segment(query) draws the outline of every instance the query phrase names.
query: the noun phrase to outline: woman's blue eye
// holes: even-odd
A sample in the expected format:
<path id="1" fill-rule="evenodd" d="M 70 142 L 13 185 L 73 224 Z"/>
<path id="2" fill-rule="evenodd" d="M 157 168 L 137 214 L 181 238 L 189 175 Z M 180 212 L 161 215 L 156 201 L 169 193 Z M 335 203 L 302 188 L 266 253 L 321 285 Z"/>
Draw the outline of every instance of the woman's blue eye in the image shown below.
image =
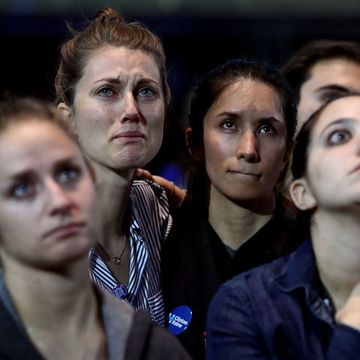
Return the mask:
<path id="1" fill-rule="evenodd" d="M 74 168 L 67 168 L 61 170 L 58 175 L 58 180 L 59 182 L 64 184 L 69 183 L 71 183 L 77 180 L 78 180 L 79 176 L 80 176 L 80 172 L 78 169 Z"/>
<path id="2" fill-rule="evenodd" d="M 155 91 L 150 88 L 143 88 L 141 89 L 140 89 L 138 93 L 140 96 L 147 97 L 151 97 L 155 95 Z"/>
<path id="3" fill-rule="evenodd" d="M 114 92 L 111 88 L 107 87 L 103 87 L 105 88 L 101 88 L 98 92 L 99 95 L 106 97 L 110 97 L 114 96 Z"/>
<path id="4" fill-rule="evenodd" d="M 337 145 L 339 145 L 345 143 L 351 138 L 351 134 L 347 131 L 343 130 L 336 130 L 329 134 L 327 141 L 330 146 Z"/>
<path id="5" fill-rule="evenodd" d="M 32 186 L 26 183 L 18 183 L 12 190 L 12 196 L 18 199 L 26 198 L 32 195 L 33 191 L 34 190 Z"/>

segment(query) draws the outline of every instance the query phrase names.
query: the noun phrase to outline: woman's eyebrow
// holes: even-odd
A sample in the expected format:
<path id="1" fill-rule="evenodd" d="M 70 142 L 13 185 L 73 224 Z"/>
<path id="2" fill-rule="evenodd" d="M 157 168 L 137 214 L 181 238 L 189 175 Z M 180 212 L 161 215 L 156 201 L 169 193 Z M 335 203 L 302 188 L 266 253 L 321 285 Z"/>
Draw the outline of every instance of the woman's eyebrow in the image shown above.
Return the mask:
<path id="1" fill-rule="evenodd" d="M 325 128 L 319 133 L 322 134 L 330 128 L 337 125 L 342 125 L 353 126 L 356 120 L 352 118 L 342 118 L 338 119 L 325 126 Z"/>

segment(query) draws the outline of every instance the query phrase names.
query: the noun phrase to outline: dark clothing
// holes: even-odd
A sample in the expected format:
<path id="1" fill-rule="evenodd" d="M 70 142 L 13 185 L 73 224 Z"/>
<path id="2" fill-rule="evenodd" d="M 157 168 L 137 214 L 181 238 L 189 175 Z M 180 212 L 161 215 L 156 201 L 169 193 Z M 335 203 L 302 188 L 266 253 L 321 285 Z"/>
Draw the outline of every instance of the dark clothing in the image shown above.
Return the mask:
<path id="1" fill-rule="evenodd" d="M 112 360 L 166 360 L 170 359 L 179 360 L 190 360 L 190 358 L 178 341 L 171 336 L 166 330 L 155 325 L 148 314 L 142 311 L 134 312 L 130 306 L 114 297 L 109 293 L 99 288 L 99 298 L 100 302 L 102 319 L 107 341 L 107 359 Z M 42 356 L 31 342 L 13 304 L 0 272 L 0 360 L 17 360 L 21 359 L 32 360 L 43 360 Z"/>
<path id="2" fill-rule="evenodd" d="M 168 314 L 174 308 L 180 305 L 187 305 L 192 311 L 192 320 L 188 328 L 182 333 L 177 336 L 190 354 L 196 360 L 205 358 L 205 342 L 204 337 L 206 316 L 209 302 L 222 283 L 239 273 L 261 264 L 268 262 L 291 251 L 297 244 L 288 244 L 288 235 L 290 224 L 281 211 L 277 212 L 271 220 L 252 237 L 240 247 L 233 258 L 211 226 L 206 220 L 199 221 L 199 216 L 191 211 L 191 204 L 185 204 L 174 215 L 173 227 L 164 246 L 162 258 L 163 290 L 165 302 L 165 309 Z"/>
<path id="3" fill-rule="evenodd" d="M 269 359 L 290 360 L 303 359 L 330 360 L 359 359 L 360 349 L 360 332 L 348 326 L 335 323 L 333 306 L 326 290 L 320 282 L 310 241 L 305 241 L 295 253 L 239 275 L 224 285 L 214 298 L 209 308 L 208 327 L 208 360 L 217 359 Z"/>

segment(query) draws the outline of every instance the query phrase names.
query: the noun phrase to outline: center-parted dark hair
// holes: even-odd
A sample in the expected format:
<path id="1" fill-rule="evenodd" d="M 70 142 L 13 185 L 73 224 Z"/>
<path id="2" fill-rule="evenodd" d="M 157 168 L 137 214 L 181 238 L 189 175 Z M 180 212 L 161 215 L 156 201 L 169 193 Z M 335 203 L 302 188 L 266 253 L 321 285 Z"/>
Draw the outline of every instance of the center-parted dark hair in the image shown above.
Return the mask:
<path id="1" fill-rule="evenodd" d="M 303 125 L 298 134 L 295 142 L 295 146 L 293 151 L 293 155 L 291 168 L 292 174 L 294 179 L 298 179 L 305 176 L 308 161 L 309 153 L 309 148 L 311 136 L 313 129 L 320 117 L 323 112 L 328 106 L 330 104 L 337 100 L 353 96 L 360 96 L 360 93 L 354 92 L 344 94 L 334 99 L 332 99 L 323 104 L 317 111 L 315 111 Z"/>
<path id="2" fill-rule="evenodd" d="M 277 94 L 279 98 L 283 115 L 284 116 L 287 130 L 287 144 L 291 144 L 295 131 L 297 122 L 296 117 L 296 107 L 293 101 L 292 91 L 283 75 L 275 68 L 265 63 L 243 59 L 234 59 L 218 66 L 205 75 L 198 83 L 192 98 L 189 116 L 189 122 L 192 129 L 192 139 L 194 146 L 202 144 L 204 117 L 211 106 L 228 86 L 242 79 L 252 80 L 261 82 L 271 87 Z"/>
<path id="3" fill-rule="evenodd" d="M 297 123 L 296 116 L 296 107 L 293 101 L 292 91 L 285 78 L 276 68 L 264 63 L 241 58 L 228 61 L 218 66 L 209 72 L 198 82 L 193 95 L 190 108 L 189 119 L 189 124 L 192 129 L 190 146 L 192 150 L 198 149 L 202 151 L 203 147 L 203 128 L 205 115 L 214 102 L 216 101 L 226 88 L 232 84 L 241 80 L 250 80 L 266 84 L 274 90 L 279 99 L 282 113 L 285 121 L 287 132 L 287 144 L 288 150 L 291 146 Z M 205 168 L 205 164 L 203 160 L 194 158 L 188 176 L 188 198 L 192 199 L 194 203 L 200 204 L 203 211 L 203 205 L 208 203 L 207 194 L 208 179 Z"/>

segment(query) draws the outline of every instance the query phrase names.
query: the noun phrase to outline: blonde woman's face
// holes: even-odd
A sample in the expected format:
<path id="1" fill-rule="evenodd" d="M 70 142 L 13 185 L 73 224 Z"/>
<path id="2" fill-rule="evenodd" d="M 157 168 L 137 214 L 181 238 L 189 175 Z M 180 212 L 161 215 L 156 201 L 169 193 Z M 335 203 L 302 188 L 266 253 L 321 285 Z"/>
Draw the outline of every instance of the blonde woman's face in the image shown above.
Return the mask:
<path id="1" fill-rule="evenodd" d="M 29 119 L 19 123 L 12 125 L 2 132 L 0 136 L 0 226 L 1 232 L 0 247 L 2 254 L 15 261 L 37 267 L 48 268 L 63 266 L 72 261 L 86 257 L 90 246 L 97 240 L 100 233 L 100 221 L 96 205 L 96 198 L 94 182 L 85 163 L 78 146 L 57 126 L 51 123 L 34 119 Z"/>

